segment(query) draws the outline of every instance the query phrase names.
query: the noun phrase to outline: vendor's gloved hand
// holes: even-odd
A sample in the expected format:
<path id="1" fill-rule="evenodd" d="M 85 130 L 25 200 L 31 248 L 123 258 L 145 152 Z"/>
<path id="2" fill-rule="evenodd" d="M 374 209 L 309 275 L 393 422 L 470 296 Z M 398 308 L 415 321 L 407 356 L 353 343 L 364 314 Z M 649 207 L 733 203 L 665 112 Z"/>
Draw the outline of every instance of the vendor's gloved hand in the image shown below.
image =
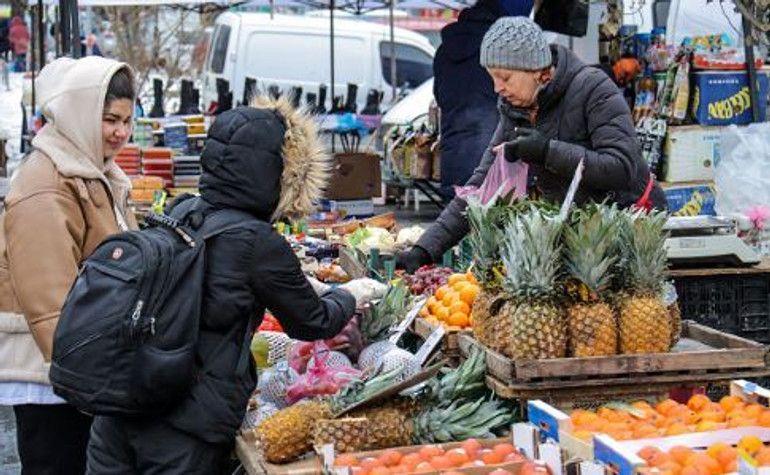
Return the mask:
<path id="1" fill-rule="evenodd" d="M 544 165 L 548 150 L 550 139 L 535 129 L 519 127 L 514 129 L 516 138 L 511 141 L 503 143 L 493 148 L 496 153 L 502 147 L 504 151 L 506 161 L 513 162 L 520 159 L 528 164 Z"/>
<path id="2" fill-rule="evenodd" d="M 428 252 L 419 246 L 413 246 L 411 249 L 398 253 L 395 258 L 396 269 L 402 269 L 411 274 L 415 272 L 420 267 L 431 263 L 432 259 Z"/>
<path id="3" fill-rule="evenodd" d="M 313 288 L 313 289 L 318 296 L 321 296 L 331 290 L 331 286 L 321 282 L 313 277 L 307 275 L 307 279 Z"/>
<path id="4" fill-rule="evenodd" d="M 339 288 L 352 294 L 356 301 L 356 306 L 360 307 L 376 299 L 382 298 L 387 290 L 387 286 L 375 280 L 367 278 L 357 279 L 340 286 Z"/>

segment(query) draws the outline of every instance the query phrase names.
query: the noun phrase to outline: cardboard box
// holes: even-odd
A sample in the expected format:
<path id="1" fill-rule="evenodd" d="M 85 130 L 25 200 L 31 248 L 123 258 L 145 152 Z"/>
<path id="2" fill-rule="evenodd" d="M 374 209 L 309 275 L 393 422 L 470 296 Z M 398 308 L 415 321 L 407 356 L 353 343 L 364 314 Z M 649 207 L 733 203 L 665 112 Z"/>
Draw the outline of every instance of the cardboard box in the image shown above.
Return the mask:
<path id="1" fill-rule="evenodd" d="M 673 182 L 709 181 L 714 179 L 715 169 L 720 159 L 721 141 L 721 135 L 722 127 L 683 126 L 669 128 L 664 146 L 663 177 L 664 181 Z"/>
<path id="2" fill-rule="evenodd" d="M 695 73 L 695 84 L 693 104 L 693 115 L 696 121 L 703 125 L 714 125 L 747 124 L 752 121 L 751 100 L 746 72 L 740 71 L 704 71 Z M 759 72 L 758 79 L 760 121 L 764 121 L 766 116 L 768 89 L 768 75 Z"/>
<path id="3" fill-rule="evenodd" d="M 712 216 L 716 215 L 715 207 L 716 195 L 716 188 L 713 182 L 707 181 L 700 182 L 678 183 L 671 183 L 661 182 L 667 201 L 669 212 L 674 216 L 687 216 L 708 215 Z"/>
<path id="4" fill-rule="evenodd" d="M 381 196 L 381 175 L 380 158 L 377 154 L 355 153 L 337 154 L 334 158 L 335 162 L 332 176 L 324 198 L 332 200 L 358 200 L 377 197 Z"/>

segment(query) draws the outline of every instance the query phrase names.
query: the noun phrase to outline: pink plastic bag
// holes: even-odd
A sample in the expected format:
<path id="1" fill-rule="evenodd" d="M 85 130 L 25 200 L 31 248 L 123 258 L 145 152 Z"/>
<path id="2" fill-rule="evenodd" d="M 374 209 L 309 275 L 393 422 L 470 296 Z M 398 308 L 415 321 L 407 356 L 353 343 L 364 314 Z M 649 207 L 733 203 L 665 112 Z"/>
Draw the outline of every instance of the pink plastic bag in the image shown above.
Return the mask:
<path id="1" fill-rule="evenodd" d="M 521 160 L 513 162 L 508 162 L 505 158 L 502 146 L 497 154 L 493 163 L 489 169 L 486 177 L 480 187 L 470 186 L 455 186 L 455 192 L 458 197 L 465 199 L 469 196 L 475 196 L 479 198 L 482 204 L 486 204 L 498 191 L 500 196 L 508 196 L 513 190 L 512 199 L 526 195 L 527 191 L 527 187 L 528 171 L 529 165 Z"/>
<path id="2" fill-rule="evenodd" d="M 330 350 L 323 341 L 313 343 L 311 359 L 313 364 L 307 366 L 307 372 L 301 376 L 296 382 L 287 388 L 287 395 L 289 402 L 293 404 L 304 398 L 337 394 L 339 390 L 351 381 L 360 377 L 362 372 L 351 367 L 333 367 L 327 363 L 330 357 Z"/>

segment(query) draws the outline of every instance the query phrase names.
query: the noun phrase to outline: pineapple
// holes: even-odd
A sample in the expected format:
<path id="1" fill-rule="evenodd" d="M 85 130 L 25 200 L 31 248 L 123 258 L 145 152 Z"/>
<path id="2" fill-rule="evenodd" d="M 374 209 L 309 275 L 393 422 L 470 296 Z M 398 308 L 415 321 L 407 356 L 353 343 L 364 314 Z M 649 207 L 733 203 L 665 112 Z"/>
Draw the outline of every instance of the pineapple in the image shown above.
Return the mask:
<path id="1" fill-rule="evenodd" d="M 371 314 L 360 320 L 360 329 L 366 346 L 376 342 L 384 340 L 390 336 L 391 329 L 395 326 L 404 318 L 411 303 L 411 295 L 408 287 L 404 282 L 400 282 L 390 287 L 389 287 L 384 296 L 377 304 L 371 306 L 370 310 Z"/>
<path id="2" fill-rule="evenodd" d="M 501 219 L 504 214 L 504 208 L 500 205 L 495 205 L 497 199 L 493 198 L 486 204 L 482 204 L 479 198 L 470 196 L 467 200 L 466 216 L 470 227 L 470 238 L 474 252 L 474 263 L 472 271 L 481 288 L 474 302 L 472 313 L 472 328 L 475 338 L 486 346 L 498 351 L 502 349 L 502 340 L 499 336 L 510 332 L 507 321 L 500 320 L 495 317 L 502 303 L 500 296 L 502 273 L 502 266 L 500 262 L 500 250 L 503 234 L 501 228 Z"/>
<path id="3" fill-rule="evenodd" d="M 283 463 L 291 461 L 312 450 L 312 441 L 305 428 L 313 427 L 317 421 L 331 417 L 331 409 L 327 403 L 319 401 L 302 401 L 290 407 L 281 410 L 263 422 L 256 430 L 258 440 L 267 461 L 273 463 Z"/>
<path id="4" fill-rule="evenodd" d="M 620 351 L 624 354 L 637 354 L 665 352 L 669 351 L 672 339 L 671 319 L 661 297 L 663 292 L 667 255 L 664 243 L 666 237 L 663 230 L 667 217 L 663 212 L 647 214 L 643 212 L 627 213 L 622 214 L 621 238 L 623 253 L 622 269 L 623 273 L 623 294 L 619 297 L 620 307 Z"/>
<path id="5" fill-rule="evenodd" d="M 577 302 L 568 309 L 569 355 L 577 357 L 606 356 L 617 354 L 617 345 L 618 335 L 616 314 L 604 298 L 611 280 L 613 267 L 617 258 L 612 256 L 615 227 L 617 220 L 614 208 L 605 209 L 597 204 L 575 213 L 576 220 L 573 226 L 564 227 L 564 238 L 566 267 L 570 277 L 569 286 Z"/>
<path id="6" fill-rule="evenodd" d="M 542 210 L 532 208 L 527 212 L 521 213 L 506 226 L 503 259 L 506 269 L 506 276 L 502 284 L 512 299 L 500 311 L 499 318 L 508 319 L 511 330 L 505 334 L 506 342 L 504 353 L 513 359 L 544 359 L 565 357 L 567 348 L 567 338 L 564 310 L 556 301 L 557 281 L 560 271 L 560 246 L 559 241 L 562 223 Z"/>
<path id="7" fill-rule="evenodd" d="M 368 419 L 364 418 L 344 418 L 340 419 L 323 419 L 316 422 L 314 436 L 314 445 L 317 449 L 327 444 L 333 444 L 336 453 L 344 453 L 357 452 L 367 450 L 368 446 L 369 435 L 368 431 L 369 423 Z"/>
<path id="8" fill-rule="evenodd" d="M 678 302 L 674 302 L 674 303 L 668 306 L 667 309 L 669 316 L 671 324 L 671 338 L 670 349 L 674 347 L 678 343 L 681 338 L 682 328 L 681 309 Z"/>

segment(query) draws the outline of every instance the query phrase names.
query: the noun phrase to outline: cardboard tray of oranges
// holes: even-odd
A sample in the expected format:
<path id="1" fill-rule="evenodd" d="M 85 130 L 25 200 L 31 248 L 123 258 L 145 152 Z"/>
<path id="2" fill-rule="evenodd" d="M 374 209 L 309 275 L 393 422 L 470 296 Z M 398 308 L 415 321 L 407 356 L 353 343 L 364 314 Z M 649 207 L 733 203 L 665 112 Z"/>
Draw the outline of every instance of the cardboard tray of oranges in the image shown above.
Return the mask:
<path id="1" fill-rule="evenodd" d="M 323 462 L 320 456 L 313 456 L 306 459 L 291 463 L 278 465 L 266 462 L 257 447 L 253 431 L 244 431 L 236 439 L 235 451 L 245 470 L 250 475 L 260 474 L 277 475 L 319 475 L 323 473 Z M 382 461 L 395 455 L 401 463 L 402 459 L 411 454 L 418 455 L 423 458 L 427 458 L 427 450 L 440 450 L 440 455 L 445 455 L 457 449 L 468 449 L 470 444 L 474 445 L 475 450 L 494 451 L 494 446 L 501 445 L 508 449 L 512 448 L 509 438 L 494 439 L 422 446 L 399 447 L 393 449 L 346 454 L 337 456 L 335 465 L 341 467 L 350 463 L 361 465 L 361 461 L 374 459 Z M 522 456 L 520 460 L 514 460 L 514 456 L 502 455 L 493 459 L 489 459 L 485 466 L 452 468 L 453 472 L 465 475 L 519 475 L 526 459 Z M 419 471 L 422 474 L 439 474 L 439 470 Z M 473 461 L 469 457 L 468 466 Z M 355 469 L 350 473 L 356 473 Z M 441 473 L 446 473 L 445 469 Z"/>
<path id="2" fill-rule="evenodd" d="M 688 320 L 682 323 L 682 338 L 672 352 L 668 353 L 611 356 L 584 358 L 562 358 L 546 360 L 513 360 L 484 346 L 469 335 L 460 335 L 458 341 L 462 355 L 467 358 L 473 345 L 484 349 L 487 355 L 488 373 L 496 390 L 505 393 L 501 397 L 516 397 L 524 393 L 550 390 L 563 391 L 591 388 L 624 387 L 633 392 L 635 387 L 647 386 L 650 390 L 659 391 L 693 382 L 701 383 L 760 377 L 770 375 L 767 347 L 758 343 L 700 325 Z"/>
<path id="3" fill-rule="evenodd" d="M 600 433 L 626 450 L 635 453 L 645 447 L 652 446 L 667 450 L 675 446 L 704 447 L 716 442 L 737 443 L 745 436 L 757 436 L 770 438 L 770 391 L 748 381 L 738 380 L 730 384 L 730 395 L 713 402 L 706 395 L 694 394 L 684 405 L 668 398 L 655 401 L 634 401 L 629 404 L 621 403 L 609 404 L 595 411 L 575 410 L 568 414 L 542 401 L 530 401 L 527 406 L 529 422 L 539 428 L 543 436 L 556 441 L 568 454 L 588 460 L 599 458 L 600 451 L 596 442 Z"/>

